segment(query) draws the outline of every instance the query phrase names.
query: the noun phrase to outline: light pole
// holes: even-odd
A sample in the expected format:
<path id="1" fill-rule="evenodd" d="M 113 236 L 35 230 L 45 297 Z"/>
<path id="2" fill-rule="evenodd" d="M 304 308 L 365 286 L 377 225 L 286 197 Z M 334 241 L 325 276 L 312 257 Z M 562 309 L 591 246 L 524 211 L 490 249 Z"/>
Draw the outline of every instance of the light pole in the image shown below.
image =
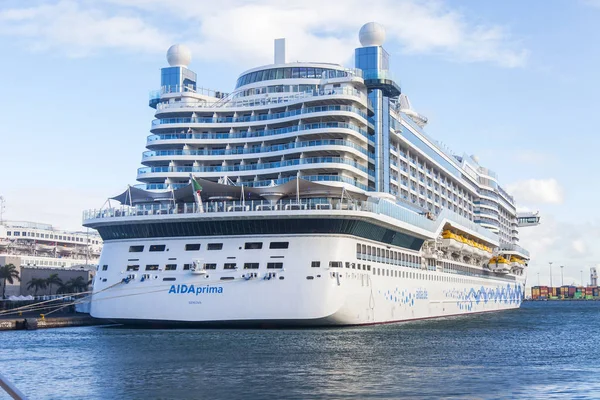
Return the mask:
<path id="1" fill-rule="evenodd" d="M 550 287 L 553 287 L 552 280 L 552 266 L 553 262 L 549 262 L 550 276 Z"/>
<path id="2" fill-rule="evenodd" d="M 581 285 L 584 286 L 583 277 L 583 270 L 580 270 L 581 278 Z"/>
<path id="3" fill-rule="evenodd" d="M 562 265 L 560 266 L 561 270 L 561 286 L 564 286 L 564 276 L 563 272 L 564 266 Z"/>
<path id="4" fill-rule="evenodd" d="M 538 286 L 541 286 L 540 277 L 540 273 L 539 272 L 537 273 L 538 279 Z"/>

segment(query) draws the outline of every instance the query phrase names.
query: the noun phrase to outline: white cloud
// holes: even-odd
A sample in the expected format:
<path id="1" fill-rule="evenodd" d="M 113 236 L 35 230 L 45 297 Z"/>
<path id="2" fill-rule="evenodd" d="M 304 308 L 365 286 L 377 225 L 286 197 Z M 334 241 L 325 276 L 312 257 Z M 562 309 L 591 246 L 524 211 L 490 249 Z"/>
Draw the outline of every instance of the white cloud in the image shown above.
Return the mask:
<path id="1" fill-rule="evenodd" d="M 587 251 L 587 247 L 585 243 L 582 239 L 576 239 L 571 242 L 572 247 L 575 252 L 579 254 L 585 254 Z"/>
<path id="2" fill-rule="evenodd" d="M 267 64 L 272 58 L 272 39 L 285 36 L 289 42 L 289 60 L 345 62 L 351 59 L 354 48 L 358 46 L 357 31 L 363 23 L 374 20 L 386 26 L 389 49 L 396 43 L 406 53 L 439 55 L 459 62 L 488 62 L 505 67 L 523 66 L 528 54 L 521 44 L 513 40 L 505 27 L 469 21 L 464 15 L 446 6 L 441 1 L 383 0 L 367 4 L 362 0 L 346 0 L 342 3 L 307 0 L 300 2 L 225 0 L 211 3 L 192 0 L 179 0 L 175 2 L 160 0 L 106 0 L 86 3 L 64 0 L 35 7 L 8 9 L 0 13 L 1 34 L 23 37 L 42 43 L 43 48 L 61 50 L 71 55 L 84 55 L 103 48 L 123 48 L 141 51 L 165 51 L 168 40 L 176 38 L 191 45 L 196 50 L 197 58 Z"/>
<path id="3" fill-rule="evenodd" d="M 551 178 L 549 179 L 530 179 L 516 182 L 507 186 L 507 190 L 515 197 L 518 203 L 533 204 L 562 204 L 564 200 L 564 190 L 556 179 Z"/>
<path id="4" fill-rule="evenodd" d="M 25 39 L 25 45 L 36 51 L 52 51 L 72 57 L 82 57 L 92 54 L 97 50 L 109 48 L 116 49 L 125 49 L 138 52 L 157 52 L 164 51 L 170 40 L 156 29 L 145 22 L 138 16 L 110 13 L 98 8 L 84 7 L 76 2 L 67 0 L 52 4 L 20 9 L 8 9 L 0 12 L 0 35 L 11 36 Z"/>

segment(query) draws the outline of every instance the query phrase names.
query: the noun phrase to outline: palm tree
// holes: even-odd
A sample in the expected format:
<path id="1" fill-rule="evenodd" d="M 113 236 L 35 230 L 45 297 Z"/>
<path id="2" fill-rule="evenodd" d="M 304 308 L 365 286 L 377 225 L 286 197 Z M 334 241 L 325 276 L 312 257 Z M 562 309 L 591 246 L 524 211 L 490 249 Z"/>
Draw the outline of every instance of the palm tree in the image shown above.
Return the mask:
<path id="1" fill-rule="evenodd" d="M 79 277 L 69 279 L 69 282 L 74 290 L 74 292 L 78 293 L 79 291 L 83 292 L 87 290 L 88 283 L 86 281 L 83 276 L 77 276 Z"/>
<path id="2" fill-rule="evenodd" d="M 74 289 L 72 285 L 72 279 L 64 283 L 61 282 L 58 286 L 58 288 L 56 292 L 58 294 L 62 294 L 71 293 L 73 290 Z"/>
<path id="3" fill-rule="evenodd" d="M 47 285 L 46 279 L 40 278 L 32 278 L 28 283 L 27 289 L 29 290 L 34 289 L 34 296 L 37 296 L 37 291 L 40 289 L 46 289 Z"/>
<path id="4" fill-rule="evenodd" d="M 58 276 L 58 274 L 54 273 L 56 274 L 52 274 L 46 279 L 46 283 L 50 289 L 50 295 L 52 295 L 52 286 L 55 285 L 62 285 L 63 282 L 62 281 Z"/>
<path id="5" fill-rule="evenodd" d="M 14 265 L 10 263 L 0 267 L 0 278 L 3 284 L 2 287 L 2 299 L 6 298 L 5 297 L 6 281 L 13 285 L 15 277 L 19 282 L 20 280 L 19 273 Z"/>

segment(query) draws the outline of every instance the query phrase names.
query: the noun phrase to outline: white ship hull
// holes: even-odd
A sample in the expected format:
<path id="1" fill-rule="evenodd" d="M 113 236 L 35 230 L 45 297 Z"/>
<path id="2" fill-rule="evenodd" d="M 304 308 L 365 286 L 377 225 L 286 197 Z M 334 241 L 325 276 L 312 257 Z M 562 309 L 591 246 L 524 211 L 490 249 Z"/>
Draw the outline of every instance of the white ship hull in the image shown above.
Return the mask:
<path id="1" fill-rule="evenodd" d="M 445 271 L 439 266 L 424 270 L 421 265 L 385 260 L 356 253 L 356 244 L 365 244 L 415 255 L 419 253 L 345 235 L 296 235 L 292 236 L 255 236 L 118 240 L 106 241 L 95 281 L 91 310 L 92 317 L 130 323 L 149 324 L 225 325 L 292 326 L 314 325 L 318 326 L 375 324 L 519 308 L 524 292 L 524 276 L 498 276 L 480 268 L 481 273 L 488 276 L 467 276 Z M 216 263 L 218 268 L 199 275 L 183 269 L 184 264 L 190 264 L 195 260 L 200 263 Z M 289 242 L 288 249 L 269 249 L 270 242 Z M 201 243 L 201 251 L 184 251 L 187 243 Z M 149 245 L 166 244 L 164 252 L 148 252 Z M 245 249 L 245 242 L 263 242 L 262 249 Z M 223 250 L 207 251 L 207 243 L 223 243 Z M 128 252 L 132 245 L 145 245 L 142 253 Z M 283 269 L 267 269 L 268 263 L 283 263 Z M 224 263 L 235 263 L 238 270 L 223 270 Z M 244 263 L 259 263 L 259 269 L 244 269 Z M 139 271 L 127 271 L 127 265 L 140 265 Z M 145 270 L 146 265 L 159 265 L 160 270 Z M 177 270 L 165 270 L 166 264 L 177 264 Z M 342 267 L 330 267 L 330 262 L 341 262 Z M 319 268 L 311 266 L 314 260 L 320 262 Z M 128 275 L 132 278 L 128 283 L 122 282 Z M 248 274 L 256 274 L 250 280 Z"/>

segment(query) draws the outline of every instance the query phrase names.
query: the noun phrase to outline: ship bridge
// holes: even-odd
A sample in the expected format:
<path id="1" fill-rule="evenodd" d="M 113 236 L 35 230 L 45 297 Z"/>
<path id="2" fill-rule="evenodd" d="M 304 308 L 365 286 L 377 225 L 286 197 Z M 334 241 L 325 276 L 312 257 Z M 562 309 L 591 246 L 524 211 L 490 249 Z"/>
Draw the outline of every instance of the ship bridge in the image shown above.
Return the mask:
<path id="1" fill-rule="evenodd" d="M 539 212 L 524 212 L 522 213 L 518 213 L 517 215 L 518 227 L 525 227 L 536 226 L 540 224 L 540 219 Z"/>

